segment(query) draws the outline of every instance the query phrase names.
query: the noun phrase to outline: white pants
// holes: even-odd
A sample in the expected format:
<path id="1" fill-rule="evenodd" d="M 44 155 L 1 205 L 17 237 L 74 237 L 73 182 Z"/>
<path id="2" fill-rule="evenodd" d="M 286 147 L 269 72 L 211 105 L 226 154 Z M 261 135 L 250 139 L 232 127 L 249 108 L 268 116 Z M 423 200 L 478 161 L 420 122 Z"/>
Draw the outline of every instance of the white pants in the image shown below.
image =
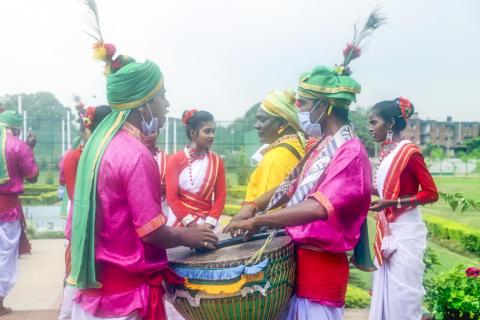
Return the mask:
<path id="1" fill-rule="evenodd" d="M 344 307 L 335 308 L 337 307 L 331 307 L 317 303 L 305 298 L 300 298 L 295 295 L 290 299 L 289 304 L 287 308 L 280 317 L 280 319 L 285 320 L 343 320 Z"/>
<path id="2" fill-rule="evenodd" d="M 59 320 L 68 320 L 72 319 L 72 314 L 73 300 L 74 296 L 75 298 L 76 288 L 67 284 L 64 288 L 63 297 L 62 303 L 59 315 Z"/>
<path id="3" fill-rule="evenodd" d="M 86 311 L 82 309 L 80 305 L 74 302 L 73 304 L 72 311 L 72 320 L 104 320 L 102 319 L 111 320 L 141 320 L 141 317 L 135 312 L 127 316 L 108 318 L 97 317 L 92 315 Z"/>
<path id="4" fill-rule="evenodd" d="M 16 282 L 18 270 L 18 259 L 19 241 L 21 233 L 21 225 L 19 220 L 12 222 L 0 222 L 0 297 L 2 298 L 6 297 Z"/>
<path id="5" fill-rule="evenodd" d="M 389 224 L 391 232 L 391 238 L 382 242 L 382 249 L 386 249 L 390 252 L 393 252 L 388 258 L 384 259 L 384 263 L 381 267 L 377 265 L 378 270 L 374 272 L 373 291 L 370 312 L 370 320 L 419 320 L 422 316 L 422 299 L 425 292 L 423 286 L 423 275 L 425 267 L 423 260 L 424 253 L 426 246 L 427 230 L 418 209 L 414 209 L 404 213 L 393 223 Z"/>

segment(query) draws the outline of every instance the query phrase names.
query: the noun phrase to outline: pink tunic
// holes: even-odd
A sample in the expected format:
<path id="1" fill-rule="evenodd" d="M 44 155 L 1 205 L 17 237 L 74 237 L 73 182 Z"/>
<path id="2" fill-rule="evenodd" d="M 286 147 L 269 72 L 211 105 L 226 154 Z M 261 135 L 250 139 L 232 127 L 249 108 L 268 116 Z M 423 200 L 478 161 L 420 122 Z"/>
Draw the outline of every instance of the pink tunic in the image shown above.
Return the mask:
<path id="1" fill-rule="evenodd" d="M 95 243 L 97 262 L 106 262 L 121 267 L 130 273 L 150 274 L 163 268 L 167 263 L 166 251 L 143 242 L 140 238 L 155 230 L 166 222 L 161 210 L 160 181 L 158 168 L 150 151 L 134 136 L 123 129 L 112 139 L 106 149 L 99 168 L 97 190 L 96 234 Z M 136 310 L 140 316 L 145 315 L 149 294 L 149 286 L 145 283 L 136 289 L 116 294 L 105 296 L 93 296 L 79 292 L 74 300 L 85 310 L 98 317 L 117 317 L 129 315 Z"/>
<path id="2" fill-rule="evenodd" d="M 361 227 L 367 215 L 370 204 L 371 176 L 371 166 L 365 149 L 358 138 L 353 138 L 342 145 L 336 152 L 318 185 L 308 196 L 320 202 L 328 210 L 328 220 L 320 220 L 301 226 L 288 227 L 287 231 L 297 244 L 311 245 L 329 252 L 345 252 L 353 249 L 359 240 Z M 314 161 L 307 161 L 304 172 L 308 172 L 308 168 L 312 165 Z M 309 158 L 314 160 L 321 150 L 316 150 Z"/>
<path id="3" fill-rule="evenodd" d="M 5 154 L 8 171 L 10 179 L 7 183 L 0 185 L 0 194 L 13 195 L 19 195 L 23 193 L 23 189 L 24 179 L 28 179 L 36 177 L 39 171 L 34 157 L 33 150 L 24 142 L 14 135 L 7 134 L 5 150 Z M 0 221 L 5 222 L 11 222 L 19 219 L 22 211 L 21 204 L 20 204 L 15 208 L 4 212 L 0 212 Z"/>

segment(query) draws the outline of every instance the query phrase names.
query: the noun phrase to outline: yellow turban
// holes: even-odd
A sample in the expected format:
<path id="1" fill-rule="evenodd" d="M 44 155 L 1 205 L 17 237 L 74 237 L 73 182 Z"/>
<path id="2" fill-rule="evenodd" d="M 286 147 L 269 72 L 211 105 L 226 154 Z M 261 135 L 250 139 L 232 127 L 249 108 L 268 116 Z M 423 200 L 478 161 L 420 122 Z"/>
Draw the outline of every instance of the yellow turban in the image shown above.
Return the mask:
<path id="1" fill-rule="evenodd" d="M 297 112 L 298 111 L 295 105 L 295 91 L 288 89 L 283 91 L 279 90 L 275 90 L 269 93 L 261 103 L 260 108 L 269 114 L 273 116 L 278 117 L 285 119 L 288 123 L 288 125 L 294 129 L 299 137 L 300 141 L 304 144 L 304 137 L 301 131 L 300 125 Z"/>

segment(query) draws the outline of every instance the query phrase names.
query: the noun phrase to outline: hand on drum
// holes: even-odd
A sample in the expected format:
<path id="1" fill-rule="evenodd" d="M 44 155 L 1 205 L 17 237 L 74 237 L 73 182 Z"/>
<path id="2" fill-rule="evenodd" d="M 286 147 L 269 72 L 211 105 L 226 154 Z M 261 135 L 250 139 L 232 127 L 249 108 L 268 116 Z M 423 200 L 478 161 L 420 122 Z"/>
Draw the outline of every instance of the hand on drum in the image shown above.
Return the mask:
<path id="1" fill-rule="evenodd" d="M 233 221 L 233 220 L 224 228 L 223 233 L 229 233 L 233 237 L 243 234 L 245 238 L 245 240 L 250 240 L 251 236 L 258 232 L 259 228 L 254 223 L 255 218 L 251 218 L 249 219 L 238 221 Z"/>
<path id="2" fill-rule="evenodd" d="M 218 243 L 218 238 L 208 226 L 202 225 L 198 225 L 198 226 L 186 228 L 183 228 L 184 232 L 183 237 L 185 246 L 193 248 L 207 248 L 213 250 L 217 247 Z"/>

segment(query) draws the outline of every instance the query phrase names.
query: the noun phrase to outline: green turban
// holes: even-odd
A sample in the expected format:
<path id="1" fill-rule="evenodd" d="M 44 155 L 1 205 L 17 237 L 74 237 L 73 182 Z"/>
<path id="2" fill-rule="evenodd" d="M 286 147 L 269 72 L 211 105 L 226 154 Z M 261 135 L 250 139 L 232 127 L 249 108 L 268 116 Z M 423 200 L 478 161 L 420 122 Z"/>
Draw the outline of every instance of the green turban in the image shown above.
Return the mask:
<path id="1" fill-rule="evenodd" d="M 23 120 L 22 116 L 16 111 L 11 110 L 7 110 L 1 113 L 0 114 L 0 126 L 12 127 L 17 128 L 22 126 Z"/>
<path id="2" fill-rule="evenodd" d="M 299 96 L 309 99 L 326 99 L 334 106 L 339 107 L 348 108 L 352 102 L 356 102 L 356 94 L 360 93 L 361 89 L 360 84 L 351 77 L 347 75 L 342 75 L 342 67 L 337 67 L 333 69 L 322 66 L 317 66 L 311 71 L 313 72 L 303 74 L 300 78 L 298 92 L 299 90 Z"/>
<path id="3" fill-rule="evenodd" d="M 121 68 L 116 72 L 108 75 L 107 82 L 107 99 L 112 109 L 119 111 L 137 108 L 143 105 L 150 100 L 163 88 L 164 82 L 163 76 L 158 66 L 153 62 L 148 60 L 143 63 L 135 62 L 129 63 Z"/>

